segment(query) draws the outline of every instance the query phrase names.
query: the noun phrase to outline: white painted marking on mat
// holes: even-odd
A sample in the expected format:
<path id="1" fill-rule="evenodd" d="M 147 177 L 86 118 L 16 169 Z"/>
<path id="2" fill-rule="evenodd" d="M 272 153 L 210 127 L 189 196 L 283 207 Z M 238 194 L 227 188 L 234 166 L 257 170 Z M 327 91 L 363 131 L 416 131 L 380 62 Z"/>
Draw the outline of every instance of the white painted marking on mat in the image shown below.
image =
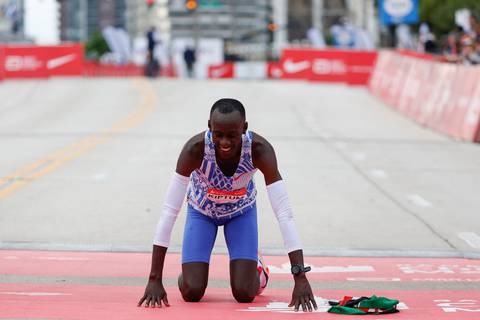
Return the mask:
<path id="1" fill-rule="evenodd" d="M 373 177 L 381 179 L 386 179 L 388 178 L 388 174 L 383 170 L 379 169 L 374 169 L 370 170 L 370 173 Z"/>
<path id="2" fill-rule="evenodd" d="M 74 257 L 66 257 L 56 256 L 53 256 L 49 257 L 33 257 L 33 259 L 42 260 L 46 260 L 63 261 L 88 261 L 92 260 L 90 258 Z"/>
<path id="3" fill-rule="evenodd" d="M 17 260 L 20 258 L 16 256 L 6 256 L 4 257 L 3 258 L 3 259 L 8 260 Z"/>
<path id="4" fill-rule="evenodd" d="M 365 160 L 367 156 L 366 155 L 366 154 L 359 152 L 357 152 L 352 154 L 352 157 L 354 160 L 361 161 Z"/>
<path id="5" fill-rule="evenodd" d="M 306 263 L 306 265 L 311 267 L 310 273 L 338 273 L 361 272 L 373 272 L 376 270 L 371 266 L 357 266 L 353 265 L 343 266 L 328 266 L 316 267 L 313 265 Z M 291 274 L 291 266 L 289 262 L 283 264 L 279 267 L 272 265 L 268 265 L 269 269 L 272 274 Z"/>
<path id="6" fill-rule="evenodd" d="M 237 311 L 252 312 L 264 312 L 285 313 L 304 313 L 300 307 L 299 312 L 295 312 L 293 307 L 288 307 L 289 303 L 287 302 L 274 301 L 269 303 L 263 307 L 249 307 L 245 309 L 237 309 Z M 327 312 L 330 307 L 328 300 L 320 297 L 315 296 L 315 300 L 317 304 L 318 309 L 311 312 L 304 312 L 307 313 L 323 313 Z"/>
<path id="7" fill-rule="evenodd" d="M 410 194 L 412 195 L 407 195 L 407 198 L 414 204 L 419 207 L 428 208 L 429 208 L 433 207 L 432 203 L 431 203 L 419 195 L 415 194 Z"/>
<path id="8" fill-rule="evenodd" d="M 373 277 L 357 277 L 353 278 L 347 278 L 347 281 L 352 281 L 367 282 L 371 281 L 376 282 L 399 282 L 402 280 L 399 278 L 391 278 Z"/>
<path id="9" fill-rule="evenodd" d="M 480 249 L 480 236 L 477 234 L 473 232 L 462 232 L 458 234 L 459 238 L 465 241 L 469 245 L 474 248 Z"/>
<path id="10" fill-rule="evenodd" d="M 68 293 L 49 292 L 0 292 L 0 294 L 9 295 L 13 295 L 32 296 L 54 296 L 73 295 Z"/>
<path id="11" fill-rule="evenodd" d="M 263 307 L 249 307 L 245 309 L 237 309 L 237 311 L 250 312 L 263 312 L 286 313 L 297 313 L 295 314 L 304 313 L 326 313 L 330 308 L 329 299 L 324 298 L 315 296 L 315 300 L 318 307 L 318 309 L 311 312 L 303 312 L 301 307 L 298 312 L 295 312 L 293 307 L 288 307 L 288 302 L 273 301 L 269 303 Z M 410 308 L 403 302 L 398 302 L 397 309 L 402 310 L 406 310 Z M 354 299 L 358 299 L 360 297 L 353 297 Z M 338 299 L 338 297 L 334 297 L 336 298 L 332 300 Z"/>
<path id="12" fill-rule="evenodd" d="M 467 299 L 457 300 L 457 301 L 446 299 L 442 299 L 440 300 L 433 300 L 443 311 L 447 313 L 454 312 L 480 312 L 480 300 Z"/>

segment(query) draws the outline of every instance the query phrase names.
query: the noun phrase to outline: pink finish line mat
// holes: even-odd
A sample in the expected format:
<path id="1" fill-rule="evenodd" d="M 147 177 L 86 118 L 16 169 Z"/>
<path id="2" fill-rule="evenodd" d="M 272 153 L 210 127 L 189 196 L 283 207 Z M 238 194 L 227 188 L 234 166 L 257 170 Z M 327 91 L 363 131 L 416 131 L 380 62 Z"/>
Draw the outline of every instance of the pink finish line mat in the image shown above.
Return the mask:
<path id="1" fill-rule="evenodd" d="M 400 300 L 400 314 L 366 316 L 370 319 L 406 319 L 411 320 L 480 319 L 480 261 L 463 259 L 382 258 L 305 257 L 306 264 L 313 266 L 308 275 L 320 310 L 314 313 L 295 312 L 287 306 L 290 300 L 293 283 L 289 270 L 288 258 L 284 256 L 266 256 L 265 261 L 271 269 L 270 283 L 263 295 L 256 298 L 253 303 L 241 304 L 235 302 L 228 286 L 228 256 L 216 255 L 212 257 L 210 276 L 211 280 L 205 296 L 200 303 L 184 303 L 176 286 L 166 286 L 171 307 L 159 309 L 136 307 L 137 303 L 144 290 L 150 265 L 150 254 L 142 253 L 65 252 L 57 251 L 21 251 L 1 250 L 0 255 L 0 319 L 156 319 L 242 319 L 246 317 L 253 319 L 278 319 L 298 317 L 305 318 L 342 319 L 355 317 L 327 313 L 327 300 L 340 300 L 344 295 L 355 296 L 377 295 Z M 167 282 L 173 284 L 181 269 L 179 254 L 167 254 L 164 276 Z M 131 279 L 130 285 L 119 284 L 119 280 Z M 75 277 L 76 283 L 68 283 L 69 277 Z M 59 283 L 59 277 L 67 279 L 64 284 Z M 328 284 L 334 289 L 320 289 Z"/>

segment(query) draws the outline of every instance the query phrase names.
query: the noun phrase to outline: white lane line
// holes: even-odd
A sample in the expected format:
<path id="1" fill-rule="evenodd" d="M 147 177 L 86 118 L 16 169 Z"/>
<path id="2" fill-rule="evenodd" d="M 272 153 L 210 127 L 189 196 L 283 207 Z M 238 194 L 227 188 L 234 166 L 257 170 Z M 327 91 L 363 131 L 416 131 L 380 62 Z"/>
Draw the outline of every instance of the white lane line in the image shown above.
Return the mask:
<path id="1" fill-rule="evenodd" d="M 73 294 L 66 293 L 48 292 L 0 292 L 0 294 L 9 295 L 13 295 L 32 296 L 56 296 L 71 295 Z"/>
<path id="2" fill-rule="evenodd" d="M 314 265 L 308 263 L 308 260 L 305 264 L 311 267 L 310 273 L 341 273 L 364 272 L 374 272 L 375 270 L 373 266 L 367 265 L 362 265 L 356 266 L 358 265 L 338 266 L 324 266 L 318 267 Z M 274 265 L 268 265 L 271 274 L 291 274 L 291 266 L 289 262 L 283 264 L 279 267 Z"/>
<path id="3" fill-rule="evenodd" d="M 74 257 L 66 257 L 56 256 L 53 256 L 49 257 L 33 257 L 33 259 L 42 260 L 46 260 L 63 261 L 88 261 L 92 260 L 90 258 Z"/>
<path id="4" fill-rule="evenodd" d="M 338 149 L 342 150 L 346 149 L 347 146 L 346 143 L 342 142 L 336 142 L 335 144 L 334 142 L 334 147 L 336 147 Z"/>
<path id="5" fill-rule="evenodd" d="M 345 279 L 348 281 L 365 282 L 399 282 L 402 280 L 399 278 L 392 278 L 374 277 L 356 277 L 354 278 L 349 278 Z"/>
<path id="6" fill-rule="evenodd" d="M 462 232 L 458 234 L 459 238 L 465 241 L 469 245 L 474 248 L 479 249 L 480 249 L 480 236 L 474 232 Z"/>
<path id="7" fill-rule="evenodd" d="M 409 194 L 411 195 L 407 195 L 407 198 L 414 204 L 419 207 L 425 208 L 429 208 L 433 207 L 432 203 L 431 203 L 419 195 L 415 194 Z"/>
<path id="8" fill-rule="evenodd" d="M 379 169 L 373 169 L 371 170 L 370 171 L 370 175 L 371 175 L 376 178 L 382 179 L 386 179 L 388 178 L 388 174 L 383 170 Z"/>
<path id="9" fill-rule="evenodd" d="M 366 159 L 366 154 L 359 152 L 357 152 L 352 154 L 353 159 L 358 161 L 362 161 Z"/>
<path id="10" fill-rule="evenodd" d="M 17 260 L 20 258 L 16 256 L 6 256 L 4 257 L 3 258 L 3 259 L 8 260 Z"/>

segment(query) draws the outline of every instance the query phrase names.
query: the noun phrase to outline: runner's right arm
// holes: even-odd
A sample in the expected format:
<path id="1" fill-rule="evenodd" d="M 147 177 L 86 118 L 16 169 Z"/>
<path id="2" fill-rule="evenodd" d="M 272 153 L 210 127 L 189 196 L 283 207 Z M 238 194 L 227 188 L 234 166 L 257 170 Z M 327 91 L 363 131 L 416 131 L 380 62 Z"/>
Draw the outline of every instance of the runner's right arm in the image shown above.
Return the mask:
<path id="1" fill-rule="evenodd" d="M 204 133 L 200 133 L 189 140 L 183 148 L 178 159 L 177 164 L 176 171 L 173 176 L 167 191 L 163 207 L 163 211 L 157 226 L 153 245 L 151 271 L 149 277 L 148 283 L 143 296 L 138 303 L 139 307 L 145 302 L 146 307 L 162 306 L 162 301 L 167 306 L 169 306 L 167 295 L 162 283 L 164 262 L 165 256 L 168 248 L 173 227 L 184 200 L 188 186 L 190 173 L 200 166 L 203 158 L 204 142 Z"/>

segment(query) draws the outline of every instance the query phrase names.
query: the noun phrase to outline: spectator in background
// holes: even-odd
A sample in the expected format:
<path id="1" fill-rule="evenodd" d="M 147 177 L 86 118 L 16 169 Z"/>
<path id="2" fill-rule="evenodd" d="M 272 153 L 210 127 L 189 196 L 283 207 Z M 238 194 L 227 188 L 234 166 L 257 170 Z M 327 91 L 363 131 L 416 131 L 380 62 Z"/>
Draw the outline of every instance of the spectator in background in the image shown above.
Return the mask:
<path id="1" fill-rule="evenodd" d="M 480 64 L 480 52 L 476 51 L 476 48 L 478 48 L 478 45 L 476 45 L 475 40 L 472 36 L 466 34 L 462 37 L 461 42 L 461 59 L 464 65 L 473 65 Z"/>
<path id="2" fill-rule="evenodd" d="M 194 77 L 193 76 L 194 65 L 196 61 L 196 54 L 195 49 L 191 46 L 187 46 L 184 51 L 183 56 L 187 71 L 187 76 L 190 78 Z"/>
<path id="3" fill-rule="evenodd" d="M 449 33 L 445 41 L 442 52 L 443 52 L 444 55 L 457 56 L 458 54 L 458 49 L 457 36 L 455 33 L 451 32 L 452 33 Z"/>
<path id="4" fill-rule="evenodd" d="M 478 38 L 480 35 L 480 22 L 478 18 L 475 14 L 471 13 L 470 16 L 470 24 L 472 32 L 472 36 L 476 36 L 477 37 L 477 41 L 479 40 Z"/>
<path id="5" fill-rule="evenodd" d="M 150 55 L 150 57 L 155 57 L 154 51 L 156 46 L 159 42 L 157 33 L 155 27 L 151 27 L 147 33 L 146 35 L 147 39 L 147 45 L 148 55 Z"/>
<path id="6" fill-rule="evenodd" d="M 430 30 L 430 29 L 429 25 L 425 22 L 424 22 L 420 25 L 419 32 L 418 51 L 428 53 L 434 54 L 437 50 L 437 46 L 435 42 L 435 36 Z"/>
<path id="7" fill-rule="evenodd" d="M 396 37 L 397 41 L 396 47 L 400 49 L 416 50 L 415 49 L 415 44 L 408 25 L 404 24 L 399 24 L 395 30 Z"/>
<path id="8" fill-rule="evenodd" d="M 349 21 L 345 17 L 341 17 L 336 24 L 332 25 L 330 29 L 330 32 L 333 38 L 333 43 L 336 48 L 343 49 L 353 48 L 355 44 L 355 29 Z"/>

